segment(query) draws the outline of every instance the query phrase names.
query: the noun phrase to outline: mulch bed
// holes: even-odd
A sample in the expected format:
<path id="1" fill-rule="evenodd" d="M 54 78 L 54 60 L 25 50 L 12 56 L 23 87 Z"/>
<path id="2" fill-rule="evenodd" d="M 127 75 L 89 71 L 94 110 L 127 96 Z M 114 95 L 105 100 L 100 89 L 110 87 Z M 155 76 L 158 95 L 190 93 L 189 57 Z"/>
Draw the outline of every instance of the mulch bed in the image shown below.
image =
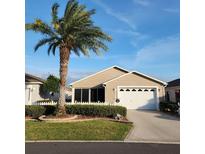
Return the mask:
<path id="1" fill-rule="evenodd" d="M 42 121 L 55 122 L 69 122 L 82 121 L 93 120 L 102 119 L 112 121 L 126 123 L 132 123 L 129 121 L 124 117 L 123 116 L 121 120 L 116 120 L 113 118 L 104 117 L 90 116 L 81 115 L 77 115 L 65 114 L 67 115 L 58 116 L 50 115 L 43 118 L 42 117 Z M 26 116 L 25 119 L 28 120 L 34 120 L 36 119 L 32 119 L 32 117 Z"/>

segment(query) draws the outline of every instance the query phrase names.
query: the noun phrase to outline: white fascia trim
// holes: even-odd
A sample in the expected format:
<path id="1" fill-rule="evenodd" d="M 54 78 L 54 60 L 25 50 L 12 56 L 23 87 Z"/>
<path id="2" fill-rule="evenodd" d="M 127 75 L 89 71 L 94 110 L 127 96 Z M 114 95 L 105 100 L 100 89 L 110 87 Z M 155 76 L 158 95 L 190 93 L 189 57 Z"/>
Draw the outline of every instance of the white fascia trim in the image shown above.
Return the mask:
<path id="1" fill-rule="evenodd" d="M 118 79 L 122 77 L 132 73 L 133 72 L 128 72 L 130 73 L 127 73 L 115 78 L 103 83 L 104 84 L 106 84 L 113 81 Z"/>
<path id="2" fill-rule="evenodd" d="M 113 66 L 112 66 L 106 69 L 102 70 L 90 75 L 83 78 L 74 82 L 70 83 L 70 86 L 74 85 L 76 83 L 86 79 L 93 76 L 108 70 L 115 67 L 125 71 L 129 72 L 129 71 L 116 65 L 115 65 Z"/>
<path id="3" fill-rule="evenodd" d="M 159 80 L 149 76 L 139 72 L 133 71 L 132 70 L 131 72 L 124 74 L 118 77 L 108 81 L 102 84 L 106 84 L 113 81 L 125 76 L 130 74 L 135 73 L 143 76 L 153 80 L 161 83 L 165 86 L 167 85 L 167 83 L 163 81 Z"/>
<path id="4" fill-rule="evenodd" d="M 165 85 L 163 86 L 167 86 L 167 83 L 163 81 L 152 77 L 144 74 L 140 72 L 136 71 L 132 71 L 132 73 L 136 73 L 151 79 L 161 83 Z"/>
<path id="5" fill-rule="evenodd" d="M 44 84 L 41 82 L 24 82 L 27 84 Z"/>

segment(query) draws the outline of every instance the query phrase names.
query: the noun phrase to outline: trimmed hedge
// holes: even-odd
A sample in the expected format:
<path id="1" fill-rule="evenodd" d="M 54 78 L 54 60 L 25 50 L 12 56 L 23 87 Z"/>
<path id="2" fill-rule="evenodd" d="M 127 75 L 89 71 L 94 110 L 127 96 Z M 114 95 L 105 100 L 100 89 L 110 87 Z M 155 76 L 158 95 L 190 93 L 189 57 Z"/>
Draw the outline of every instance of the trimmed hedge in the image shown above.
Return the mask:
<path id="1" fill-rule="evenodd" d="M 118 114 L 123 115 L 121 116 L 126 116 L 127 112 L 127 109 L 124 107 L 119 106 L 115 106 L 105 105 L 106 106 L 98 105 L 69 105 L 67 106 L 66 107 L 67 113 L 70 114 L 77 114 L 91 116 L 108 117 L 113 117 L 117 115 Z"/>
<path id="2" fill-rule="evenodd" d="M 38 118 L 45 113 L 46 109 L 46 108 L 42 106 L 30 105 L 28 106 L 26 106 L 25 111 L 25 115 L 28 116 L 32 116 L 32 118 L 36 118 L 34 119 Z"/>
<path id="3" fill-rule="evenodd" d="M 57 109 L 56 105 L 44 105 L 43 107 L 45 108 L 45 112 L 44 115 L 55 115 L 57 110 Z"/>
<path id="4" fill-rule="evenodd" d="M 119 114 L 125 117 L 127 113 L 127 109 L 124 107 L 119 106 L 101 105 L 66 105 L 66 110 L 67 114 L 74 114 L 90 116 L 108 117 L 113 117 Z M 56 106 L 48 105 L 41 106 L 33 105 L 26 105 L 25 110 L 25 114 L 26 116 L 30 116 L 34 117 L 38 112 L 38 115 L 55 115 L 57 107 Z"/>
<path id="5" fill-rule="evenodd" d="M 177 112 L 177 111 L 179 108 L 178 104 L 173 102 L 160 102 L 160 111 L 164 111 Z"/>
<path id="6" fill-rule="evenodd" d="M 40 105 L 42 106 L 36 105 L 26 105 L 25 108 L 25 115 L 28 116 L 32 116 L 33 118 L 33 114 L 37 114 L 35 113 L 40 110 L 41 111 L 42 111 L 41 115 L 39 116 L 44 115 L 55 115 L 56 113 L 56 106 L 50 105 L 42 105 L 44 106 Z"/>

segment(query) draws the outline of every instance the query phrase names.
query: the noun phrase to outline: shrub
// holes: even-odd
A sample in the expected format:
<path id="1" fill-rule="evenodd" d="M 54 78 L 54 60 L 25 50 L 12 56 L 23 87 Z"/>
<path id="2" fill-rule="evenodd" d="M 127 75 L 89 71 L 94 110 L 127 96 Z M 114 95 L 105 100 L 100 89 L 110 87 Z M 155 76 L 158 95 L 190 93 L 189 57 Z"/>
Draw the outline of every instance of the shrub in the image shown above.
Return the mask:
<path id="1" fill-rule="evenodd" d="M 49 99 L 45 99 L 43 100 L 38 100 L 37 103 L 40 102 L 38 103 L 43 102 L 49 102 L 53 101 Z"/>
<path id="2" fill-rule="evenodd" d="M 45 113 L 46 110 L 45 107 L 41 106 L 31 105 L 30 106 L 26 106 L 25 110 L 25 114 L 28 116 L 32 116 L 32 118 L 36 118 L 34 119 L 38 118 Z"/>
<path id="3" fill-rule="evenodd" d="M 42 106 L 45 108 L 45 113 L 43 114 L 48 115 L 55 115 L 56 113 L 56 109 L 57 109 L 56 105 L 46 105 Z"/>
<path id="4" fill-rule="evenodd" d="M 160 111 L 168 111 L 168 110 L 172 112 L 177 112 L 177 111 L 179 107 L 177 103 L 171 102 L 160 102 L 160 107 L 159 105 Z"/>
<path id="5" fill-rule="evenodd" d="M 30 110 L 31 106 L 30 105 L 26 105 L 25 108 L 25 116 L 32 116 L 32 111 Z"/>
<path id="6" fill-rule="evenodd" d="M 126 116 L 127 112 L 127 109 L 124 107 L 118 106 L 114 106 L 104 105 L 106 106 L 98 105 L 67 105 L 66 108 L 68 114 L 77 114 L 89 116 L 93 116 L 108 117 L 113 117 L 117 115 L 115 114 L 119 114 L 123 116 Z"/>

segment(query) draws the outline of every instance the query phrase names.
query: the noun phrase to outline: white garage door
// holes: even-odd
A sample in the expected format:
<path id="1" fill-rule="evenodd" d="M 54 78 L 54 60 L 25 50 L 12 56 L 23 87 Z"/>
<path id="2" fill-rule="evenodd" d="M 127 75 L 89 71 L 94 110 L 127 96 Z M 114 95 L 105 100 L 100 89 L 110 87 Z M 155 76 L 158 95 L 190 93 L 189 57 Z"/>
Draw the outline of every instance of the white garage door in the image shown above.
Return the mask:
<path id="1" fill-rule="evenodd" d="M 118 89 L 118 93 L 119 105 L 127 107 L 127 109 L 145 109 L 156 110 L 157 108 L 158 103 L 157 102 L 157 90 L 156 88 L 138 87 L 119 87 Z"/>

